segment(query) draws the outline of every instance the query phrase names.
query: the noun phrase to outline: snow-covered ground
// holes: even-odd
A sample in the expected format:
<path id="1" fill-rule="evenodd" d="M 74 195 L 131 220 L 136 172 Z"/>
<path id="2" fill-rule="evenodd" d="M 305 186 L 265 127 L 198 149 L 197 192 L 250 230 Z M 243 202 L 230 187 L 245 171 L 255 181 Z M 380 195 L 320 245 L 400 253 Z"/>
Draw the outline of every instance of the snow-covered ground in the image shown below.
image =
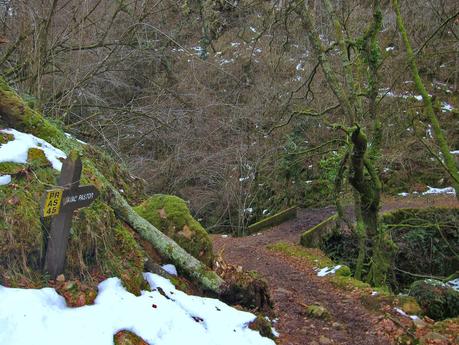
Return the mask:
<path id="1" fill-rule="evenodd" d="M 11 345 L 23 345 L 86 344 L 109 345 L 113 344 L 113 337 L 119 330 L 128 330 L 143 338 L 148 344 L 161 345 L 195 344 L 204 345 L 275 345 L 273 341 L 248 328 L 248 324 L 255 319 L 255 315 L 235 309 L 215 299 L 190 296 L 178 290 L 166 279 L 151 273 L 143 274 L 152 291 L 143 291 L 140 297 L 126 291 L 118 278 L 110 278 L 99 284 L 99 292 L 94 305 L 77 308 L 68 308 L 64 300 L 53 288 L 35 289 L 19 289 L 0 287 L 0 344 Z M 164 291 L 165 296 L 158 291 L 159 286 Z"/>
<path id="2" fill-rule="evenodd" d="M 13 129 L 2 129 L 0 132 L 10 134 L 14 136 L 14 140 L 10 141 L 5 144 L 0 145 L 0 162 L 10 162 L 24 164 L 27 162 L 28 149 L 33 148 L 37 148 L 42 150 L 48 160 L 56 170 L 61 171 L 62 163 L 58 158 L 66 158 L 66 154 L 62 151 L 56 148 L 45 141 L 30 134 L 20 132 Z"/>
<path id="3" fill-rule="evenodd" d="M 454 289 L 458 291 L 459 291 L 459 278 L 456 278 L 456 279 L 448 281 L 448 282 L 446 283 Z"/>

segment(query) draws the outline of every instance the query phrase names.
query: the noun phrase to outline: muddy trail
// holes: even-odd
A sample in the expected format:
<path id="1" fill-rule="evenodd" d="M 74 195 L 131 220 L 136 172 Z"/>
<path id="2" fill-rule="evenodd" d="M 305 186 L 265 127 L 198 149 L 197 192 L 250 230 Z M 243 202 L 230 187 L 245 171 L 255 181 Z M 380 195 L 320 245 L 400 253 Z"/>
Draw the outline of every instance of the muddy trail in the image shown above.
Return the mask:
<path id="1" fill-rule="evenodd" d="M 267 280 L 272 298 L 275 304 L 275 312 L 278 318 L 275 328 L 281 334 L 277 342 L 282 345 L 353 344 L 359 345 L 386 344 L 394 343 L 384 333 L 378 331 L 382 318 L 381 313 L 371 312 L 362 305 L 359 295 L 336 288 L 328 281 L 328 277 L 318 277 L 312 265 L 305 261 L 276 251 L 268 250 L 267 245 L 281 241 L 298 244 L 300 236 L 305 230 L 317 224 L 334 213 L 334 207 L 315 209 L 300 209 L 296 218 L 252 236 L 244 237 L 229 237 L 218 235 L 212 235 L 215 253 L 220 255 L 229 264 L 242 266 L 243 270 L 257 271 Z M 331 315 L 331 319 L 325 320 L 309 317 L 306 313 L 306 307 L 314 303 L 318 303 L 326 308 Z M 387 203 L 385 209 L 398 208 L 407 205 L 392 201 Z M 439 202 L 446 206 L 451 199 L 447 198 L 447 203 Z M 416 204 L 410 207 L 416 207 L 425 206 Z"/>

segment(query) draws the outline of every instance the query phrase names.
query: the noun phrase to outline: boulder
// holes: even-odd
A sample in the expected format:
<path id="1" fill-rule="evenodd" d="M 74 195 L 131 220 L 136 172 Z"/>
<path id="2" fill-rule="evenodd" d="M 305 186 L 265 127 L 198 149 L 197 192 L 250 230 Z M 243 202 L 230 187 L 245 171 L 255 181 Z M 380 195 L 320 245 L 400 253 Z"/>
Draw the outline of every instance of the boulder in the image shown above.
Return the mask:
<path id="1" fill-rule="evenodd" d="M 208 266 L 212 268 L 213 262 L 212 244 L 207 232 L 198 221 L 193 218 L 189 210 L 185 201 L 180 198 L 175 196 L 158 194 L 151 197 L 146 200 L 138 206 L 134 208 L 137 213 L 148 221 L 169 237 L 175 241 L 190 254 Z"/>
<path id="2" fill-rule="evenodd" d="M 427 280 L 416 281 L 411 285 L 409 294 L 414 297 L 426 315 L 435 320 L 441 320 L 452 317 L 455 317 L 459 315 L 459 292 L 438 280 L 426 279 Z"/>

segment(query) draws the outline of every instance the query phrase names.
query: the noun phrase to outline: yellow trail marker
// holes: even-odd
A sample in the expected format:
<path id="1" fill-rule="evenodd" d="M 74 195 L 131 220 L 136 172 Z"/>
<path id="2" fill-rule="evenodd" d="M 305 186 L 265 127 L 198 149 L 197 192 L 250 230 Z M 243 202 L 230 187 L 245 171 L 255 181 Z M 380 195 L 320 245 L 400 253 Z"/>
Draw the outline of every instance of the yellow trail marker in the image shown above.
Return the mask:
<path id="1" fill-rule="evenodd" d="M 45 196 L 42 208 L 42 216 L 45 217 L 54 216 L 59 214 L 63 192 L 65 190 L 61 189 L 54 189 L 52 190 L 47 190 Z"/>

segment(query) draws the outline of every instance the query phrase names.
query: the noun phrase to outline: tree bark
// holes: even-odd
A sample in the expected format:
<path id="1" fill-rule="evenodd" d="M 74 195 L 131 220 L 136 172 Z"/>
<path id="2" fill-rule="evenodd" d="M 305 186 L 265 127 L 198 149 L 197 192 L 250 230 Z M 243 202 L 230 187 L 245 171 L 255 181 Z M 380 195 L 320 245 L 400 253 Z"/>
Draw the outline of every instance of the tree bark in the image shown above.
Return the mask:
<path id="1" fill-rule="evenodd" d="M 433 107 L 432 100 L 428 93 L 420 76 L 415 59 L 415 56 L 408 37 L 401 14 L 398 0 L 392 0 L 392 4 L 396 15 L 397 26 L 407 51 L 407 58 L 413 77 L 414 82 L 417 89 L 421 94 L 426 112 L 433 129 L 434 135 L 444 159 L 444 163 L 442 165 L 450 176 L 452 180 L 453 187 L 456 193 L 456 197 L 459 201 L 459 171 L 454 157 L 451 153 L 450 149 L 440 124 Z"/>

